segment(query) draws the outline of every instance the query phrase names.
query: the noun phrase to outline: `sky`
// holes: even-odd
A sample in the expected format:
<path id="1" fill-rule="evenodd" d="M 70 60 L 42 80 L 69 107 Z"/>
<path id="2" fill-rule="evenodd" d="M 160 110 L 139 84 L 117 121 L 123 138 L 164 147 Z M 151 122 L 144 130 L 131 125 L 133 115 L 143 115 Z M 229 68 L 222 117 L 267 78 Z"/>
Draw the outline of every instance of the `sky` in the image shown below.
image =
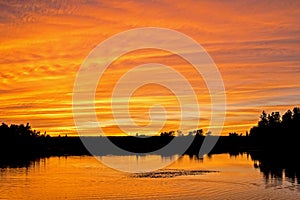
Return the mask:
<path id="1" fill-rule="evenodd" d="M 47 1 L 8 1 L 0 0 L 0 121 L 9 124 L 30 123 L 34 129 L 53 135 L 77 135 L 72 109 L 73 88 L 78 71 L 91 51 L 100 43 L 118 33 L 135 28 L 150 27 L 166 28 L 178 31 L 192 38 L 200 44 L 212 58 L 222 77 L 226 93 L 226 117 L 222 133 L 226 135 L 230 132 L 244 133 L 257 123 L 261 110 L 283 112 L 296 106 L 300 106 L 300 1 L 162 1 L 99 1 L 95 0 Z M 188 79 L 193 87 L 202 111 L 200 116 L 183 122 L 191 125 L 191 129 L 203 128 L 205 132 L 210 131 L 211 103 L 210 95 L 202 77 L 197 75 L 191 65 L 177 55 L 157 49 L 145 49 L 127 53 L 114 61 L 100 79 L 95 96 L 95 110 L 103 132 L 108 135 L 117 135 L 124 134 L 120 128 L 118 122 L 125 126 L 130 122 L 124 114 L 124 103 L 121 98 L 114 101 L 120 102 L 118 110 L 120 119 L 116 121 L 111 110 L 111 95 L 118 80 L 129 70 L 139 65 L 149 63 L 161 63 L 175 69 Z M 137 89 L 132 95 L 129 104 L 130 119 L 138 126 L 140 135 L 178 129 L 180 108 L 178 98 L 169 89 L 157 84 L 148 84 Z M 161 125 L 155 125 L 153 130 L 148 130 L 146 126 L 152 123 L 149 114 L 152 106 L 158 104 L 163 106 L 167 115 L 166 121 Z M 154 66 L 150 72 L 168 77 L 168 73 L 157 71 Z M 162 112 L 154 110 L 154 118 L 160 119 Z M 194 109 L 190 103 L 191 114 Z M 132 131 L 126 134 L 136 134 Z"/>

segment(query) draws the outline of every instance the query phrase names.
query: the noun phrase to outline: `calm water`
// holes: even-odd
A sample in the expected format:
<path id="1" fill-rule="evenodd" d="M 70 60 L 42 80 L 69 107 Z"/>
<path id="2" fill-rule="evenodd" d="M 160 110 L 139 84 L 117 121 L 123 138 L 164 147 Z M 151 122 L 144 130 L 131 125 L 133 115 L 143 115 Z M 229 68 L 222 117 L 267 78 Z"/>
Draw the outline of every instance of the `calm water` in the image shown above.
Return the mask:
<path id="1" fill-rule="evenodd" d="M 201 160 L 184 156 L 166 169 L 183 170 L 214 170 L 219 171 L 198 175 L 178 176 L 170 178 L 152 178 L 146 177 L 142 178 L 134 176 L 131 174 L 117 171 L 104 166 L 95 157 L 85 156 L 51 157 L 32 162 L 27 167 L 17 166 L 2 166 L 0 169 L 0 199 L 171 199 L 278 199 L 300 199 L 300 188 L 299 183 L 295 180 L 287 177 L 283 174 L 278 176 L 273 175 L 267 176 L 261 172 L 259 168 L 254 168 L 254 162 L 245 154 L 233 157 L 228 154 L 219 154 L 205 157 Z M 140 158 L 126 156 L 122 156 L 119 160 L 134 159 L 139 163 L 139 159 L 152 159 L 157 156 L 151 156 Z"/>

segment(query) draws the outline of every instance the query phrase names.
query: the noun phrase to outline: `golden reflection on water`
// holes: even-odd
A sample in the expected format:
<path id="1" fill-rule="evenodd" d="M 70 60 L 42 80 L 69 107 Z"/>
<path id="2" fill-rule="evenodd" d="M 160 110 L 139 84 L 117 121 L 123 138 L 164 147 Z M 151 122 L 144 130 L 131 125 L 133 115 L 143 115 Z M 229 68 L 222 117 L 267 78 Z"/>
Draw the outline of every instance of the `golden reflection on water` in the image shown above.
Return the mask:
<path id="1" fill-rule="evenodd" d="M 230 157 L 229 154 L 220 154 L 209 157 L 205 156 L 202 160 L 183 156 L 166 169 L 205 170 L 215 170 L 220 171 L 215 173 L 206 173 L 201 175 L 191 176 L 183 176 L 171 178 L 138 178 L 130 176 L 130 174 L 114 170 L 105 166 L 93 157 L 87 156 L 53 157 L 42 159 L 32 163 L 29 167 L 13 168 L 6 167 L 0 170 L 0 198 L 9 199 L 171 199 L 235 199 L 251 199 L 255 198 L 280 199 L 286 198 L 291 199 L 299 199 L 300 192 L 291 190 L 291 183 L 283 180 L 280 184 L 273 187 L 267 187 L 261 172 L 253 167 L 253 162 L 244 155 L 240 155 L 236 157 Z M 139 159 L 128 156 L 128 159 Z M 127 160 L 125 155 L 121 160 Z"/>

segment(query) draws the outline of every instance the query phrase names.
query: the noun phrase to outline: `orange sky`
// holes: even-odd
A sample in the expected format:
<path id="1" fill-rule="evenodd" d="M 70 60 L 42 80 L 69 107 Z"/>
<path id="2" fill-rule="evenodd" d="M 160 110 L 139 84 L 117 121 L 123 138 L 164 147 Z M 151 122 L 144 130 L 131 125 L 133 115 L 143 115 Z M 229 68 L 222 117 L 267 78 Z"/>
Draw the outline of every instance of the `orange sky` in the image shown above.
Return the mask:
<path id="1" fill-rule="evenodd" d="M 0 1 L 0 97 L 0 121 L 7 123 L 30 123 L 35 129 L 55 135 L 62 134 L 77 135 L 72 113 L 72 94 L 76 73 L 88 54 L 96 45 L 113 35 L 129 29 L 141 27 L 161 27 L 177 30 L 191 37 L 204 47 L 217 65 L 223 78 L 227 99 L 227 111 L 223 135 L 231 131 L 244 132 L 257 122 L 261 110 L 283 112 L 295 106 L 300 106 L 300 1 L 244 1 L 240 2 L 204 1 L 82 1 L 44 1 Z M 183 66 L 181 72 L 188 76 L 193 86 L 193 70 L 179 58 L 161 51 L 146 50 L 129 53 L 111 65 L 98 88 L 96 96 L 96 107 L 99 121 L 103 122 L 103 129 L 108 134 L 119 134 L 120 132 L 113 121 L 108 98 L 117 78 L 133 66 L 143 63 L 154 62 L 162 63 L 174 67 Z M 178 102 L 171 92 L 156 85 L 141 87 L 134 95 L 130 103 L 131 116 L 136 123 L 142 126 L 149 123 L 149 116 L 145 114 L 153 104 L 160 103 L 172 115 L 178 113 Z M 210 104 L 205 84 L 195 87 L 200 103 L 204 108 Z M 207 131 L 209 113 L 205 108 L 199 124 Z M 176 130 L 178 121 L 170 119 L 166 122 L 164 130 Z"/>

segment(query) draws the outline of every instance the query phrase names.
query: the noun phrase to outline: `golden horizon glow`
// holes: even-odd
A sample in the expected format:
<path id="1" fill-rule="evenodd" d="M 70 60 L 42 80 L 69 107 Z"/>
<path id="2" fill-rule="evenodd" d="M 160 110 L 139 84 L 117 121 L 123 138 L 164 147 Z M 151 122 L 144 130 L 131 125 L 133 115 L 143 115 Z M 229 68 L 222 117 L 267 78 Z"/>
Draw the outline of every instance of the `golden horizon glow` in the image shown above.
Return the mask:
<path id="1" fill-rule="evenodd" d="M 67 2 L 59 1 L 54 3 L 37 1 L 31 2 L 19 1 L 9 2 L 0 2 L 1 15 L 0 20 L 0 93 L 1 97 L 0 108 L 0 121 L 8 124 L 29 122 L 33 128 L 42 132 L 46 131 L 53 136 L 60 134 L 77 135 L 72 112 L 72 93 L 77 71 L 91 50 L 98 44 L 113 35 L 129 29 L 141 27 L 162 27 L 177 30 L 191 37 L 203 46 L 213 59 L 219 69 L 223 79 L 227 98 L 227 111 L 223 134 L 226 135 L 230 132 L 245 132 L 255 125 L 262 110 L 271 111 L 279 111 L 283 114 L 287 110 L 300 105 L 300 26 L 299 22 L 300 10 L 300 2 L 296 1 L 252 1 L 234 2 L 212 1 L 112 1 L 92 1 L 84 2 L 72 0 Z M 119 77 L 129 69 L 138 65 L 151 62 L 163 63 L 181 72 L 191 83 L 196 91 L 199 103 L 204 109 L 201 115 L 199 128 L 209 131 L 210 107 L 209 94 L 203 80 L 193 80 L 195 73 L 189 65 L 177 56 L 164 51 L 150 50 L 143 50 L 128 53 L 113 63 L 99 82 L 96 97 L 96 108 L 99 120 L 104 122 L 103 128 L 110 135 L 121 135 L 119 128 L 114 125 L 110 108 L 110 93 Z M 178 111 L 178 101 L 168 90 L 160 89 L 153 85 L 141 88 L 136 92 L 130 102 L 131 113 L 136 123 L 143 126 L 149 123 L 149 116 L 143 114 L 156 102 L 165 105 L 171 116 L 162 131 L 177 130 L 175 115 Z"/>

